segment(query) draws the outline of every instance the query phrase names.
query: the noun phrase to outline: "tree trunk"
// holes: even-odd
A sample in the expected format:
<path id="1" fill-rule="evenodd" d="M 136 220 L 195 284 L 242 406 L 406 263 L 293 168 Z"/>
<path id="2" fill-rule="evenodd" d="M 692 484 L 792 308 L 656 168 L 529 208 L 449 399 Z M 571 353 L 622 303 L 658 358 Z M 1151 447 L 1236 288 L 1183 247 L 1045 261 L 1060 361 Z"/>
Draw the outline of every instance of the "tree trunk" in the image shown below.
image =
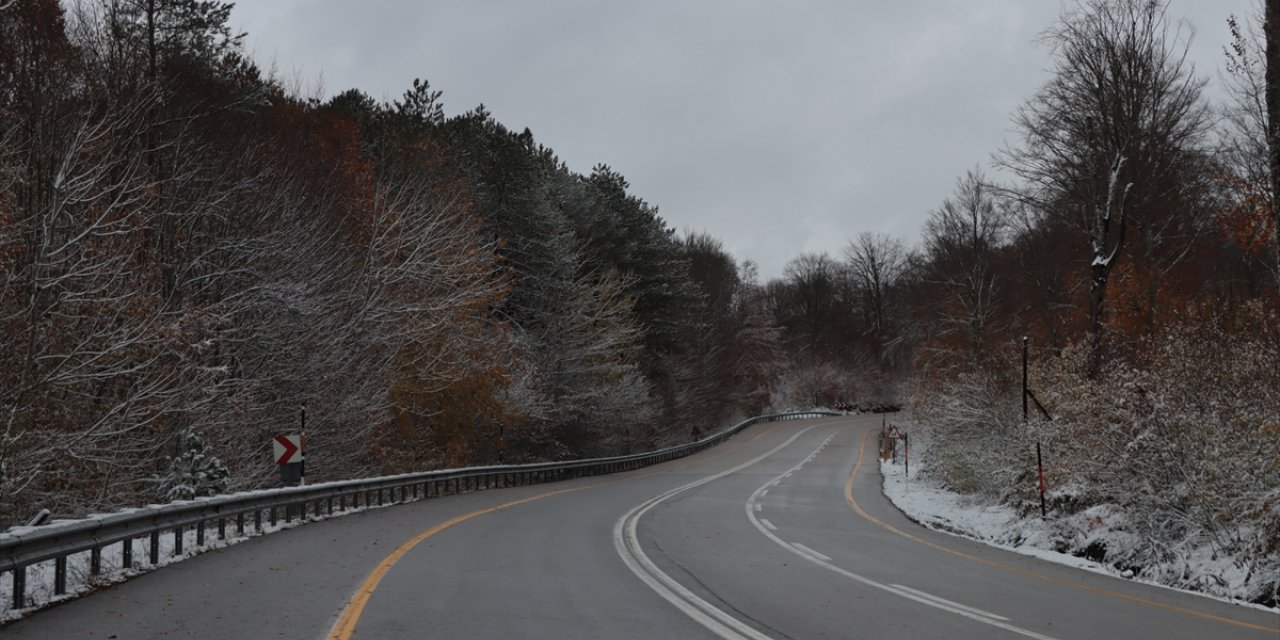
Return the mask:
<path id="1" fill-rule="evenodd" d="M 157 79 L 157 54 L 156 31 L 156 11 L 155 0 L 148 0 L 147 13 L 147 28 L 148 62 L 148 67 L 149 79 L 153 84 Z"/>
<path id="2" fill-rule="evenodd" d="M 1280 193 L 1280 0 L 1266 0 L 1265 11 L 1266 67 L 1265 79 L 1266 83 L 1267 138 L 1269 149 L 1269 160 L 1276 250 L 1280 255 L 1280 209 L 1275 206 L 1276 200 Z"/>
<path id="3" fill-rule="evenodd" d="M 1091 268 L 1090 307 L 1090 320 L 1088 333 L 1089 345 L 1089 353 L 1087 375 L 1091 378 L 1096 378 L 1099 374 L 1101 369 L 1103 350 L 1103 333 L 1105 321 L 1105 305 L 1106 291 L 1112 264 L 1095 262 Z"/>

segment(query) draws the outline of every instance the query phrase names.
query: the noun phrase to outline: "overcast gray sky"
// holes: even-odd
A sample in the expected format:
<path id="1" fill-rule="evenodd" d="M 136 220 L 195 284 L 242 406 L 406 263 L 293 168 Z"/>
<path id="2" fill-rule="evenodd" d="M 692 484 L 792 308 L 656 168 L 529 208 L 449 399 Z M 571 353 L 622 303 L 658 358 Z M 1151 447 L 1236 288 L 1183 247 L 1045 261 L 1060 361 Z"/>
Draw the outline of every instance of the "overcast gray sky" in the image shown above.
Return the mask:
<path id="1" fill-rule="evenodd" d="M 1034 40 L 1060 13 L 1057 0 L 837 0 L 820 2 L 737 0 L 533 1 L 239 0 L 232 21 L 249 34 L 248 44 L 259 63 L 325 97 L 354 86 L 381 100 L 399 97 L 416 76 L 442 91 L 447 115 L 462 112 L 482 103 L 510 129 L 528 128 L 576 171 L 586 173 L 597 163 L 607 163 L 631 180 L 633 192 L 656 206 L 670 225 L 682 230 L 704 230 L 721 239 L 737 259 L 756 260 L 764 278 L 778 277 L 787 261 L 802 251 L 838 253 L 860 231 L 888 232 L 914 244 L 927 213 L 949 194 L 957 175 L 982 164 L 1011 137 L 1009 114 L 1045 81 L 1049 51 Z M 1191 61 L 1216 85 L 1230 14 L 1251 15 L 1256 0 L 1172 0 L 1170 15 L 1196 28 Z"/>

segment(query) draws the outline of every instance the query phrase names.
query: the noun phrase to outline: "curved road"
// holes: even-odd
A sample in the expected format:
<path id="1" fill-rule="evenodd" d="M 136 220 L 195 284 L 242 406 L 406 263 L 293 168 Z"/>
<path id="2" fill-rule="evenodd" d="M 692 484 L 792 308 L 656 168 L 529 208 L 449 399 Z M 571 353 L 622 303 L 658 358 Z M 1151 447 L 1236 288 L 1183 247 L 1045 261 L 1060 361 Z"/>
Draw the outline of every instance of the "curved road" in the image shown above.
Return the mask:
<path id="1" fill-rule="evenodd" d="M 40 613 L 3 629 L 4 639 L 51 638 L 584 638 L 1186 638 L 1280 638 L 1280 615 L 1056 565 L 923 529 L 907 520 L 882 496 L 873 448 L 878 416 L 755 425 L 724 445 L 685 459 L 624 474 L 451 496 L 357 514 L 288 530 L 200 556 Z"/>

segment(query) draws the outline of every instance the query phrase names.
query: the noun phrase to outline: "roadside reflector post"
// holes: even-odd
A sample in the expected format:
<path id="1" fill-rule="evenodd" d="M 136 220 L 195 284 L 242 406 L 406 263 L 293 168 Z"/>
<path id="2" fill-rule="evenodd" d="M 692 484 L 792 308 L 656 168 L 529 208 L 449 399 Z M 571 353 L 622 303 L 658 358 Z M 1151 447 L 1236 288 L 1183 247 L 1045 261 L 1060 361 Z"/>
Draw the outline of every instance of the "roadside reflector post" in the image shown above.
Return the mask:
<path id="1" fill-rule="evenodd" d="M 908 481 L 909 479 L 909 434 L 904 432 L 903 434 L 904 452 L 904 475 Z"/>
<path id="2" fill-rule="evenodd" d="M 1046 517 L 1045 483 L 1045 479 L 1042 461 L 1041 446 L 1038 441 L 1036 445 L 1038 473 L 1038 480 L 1040 500 L 1040 506 L 1042 515 L 1042 519 Z"/>
<path id="3" fill-rule="evenodd" d="M 300 428 L 298 445 L 299 449 L 298 455 L 299 471 L 299 486 L 305 486 L 305 460 L 303 455 L 305 446 L 306 410 L 305 401 L 301 407 L 300 424 Z"/>

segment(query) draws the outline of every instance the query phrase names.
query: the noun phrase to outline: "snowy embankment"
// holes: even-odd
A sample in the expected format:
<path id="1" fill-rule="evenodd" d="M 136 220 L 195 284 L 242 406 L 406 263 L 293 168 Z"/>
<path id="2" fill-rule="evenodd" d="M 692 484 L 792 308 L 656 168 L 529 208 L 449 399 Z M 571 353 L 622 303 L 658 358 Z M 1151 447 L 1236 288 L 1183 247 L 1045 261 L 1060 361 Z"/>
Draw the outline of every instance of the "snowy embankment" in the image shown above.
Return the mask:
<path id="1" fill-rule="evenodd" d="M 928 472 L 929 459 L 926 440 L 911 432 L 910 477 L 906 475 L 902 459 L 881 462 L 884 493 L 907 517 L 926 527 L 1007 550 L 1070 566 L 1214 598 L 1268 611 L 1275 609 L 1248 602 L 1248 573 L 1235 558 L 1214 551 L 1210 545 L 1189 546 L 1176 554 L 1179 560 L 1162 566 L 1130 567 L 1121 562 L 1100 562 L 1099 557 L 1125 557 L 1142 542 L 1128 531 L 1125 515 L 1117 508 L 1101 505 L 1068 516 L 1041 518 L 1038 513 L 1024 516 L 1008 506 L 993 503 L 981 497 L 960 494 L 942 487 Z"/>

